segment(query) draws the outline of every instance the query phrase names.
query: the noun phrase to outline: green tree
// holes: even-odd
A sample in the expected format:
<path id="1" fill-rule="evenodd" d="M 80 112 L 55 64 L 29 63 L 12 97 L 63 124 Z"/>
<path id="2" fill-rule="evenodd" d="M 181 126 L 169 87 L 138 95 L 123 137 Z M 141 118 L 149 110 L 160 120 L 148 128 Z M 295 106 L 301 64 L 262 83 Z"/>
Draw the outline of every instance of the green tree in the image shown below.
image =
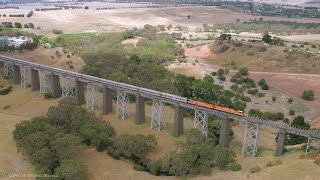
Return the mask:
<path id="1" fill-rule="evenodd" d="M 266 83 L 265 79 L 260 79 L 262 80 L 259 80 L 258 84 L 261 86 L 265 84 L 266 84 Z"/>
<path id="2" fill-rule="evenodd" d="M 221 34 L 219 39 L 224 40 L 231 40 L 232 38 L 231 34 Z"/>
<path id="3" fill-rule="evenodd" d="M 309 101 L 313 101 L 315 99 L 314 95 L 314 91 L 312 90 L 305 90 L 303 93 L 302 98 L 305 100 Z"/>
<path id="4" fill-rule="evenodd" d="M 18 22 L 15 22 L 14 24 L 15 28 L 22 28 L 22 24 Z"/>
<path id="5" fill-rule="evenodd" d="M 262 86 L 262 90 L 269 90 L 269 88 L 268 84 L 263 84 Z"/>
<path id="6" fill-rule="evenodd" d="M 71 160 L 63 160 L 60 166 L 55 170 L 55 174 L 60 178 L 58 179 L 71 180 L 76 180 L 74 179 L 81 180 L 86 180 L 86 170 L 85 166 L 78 162 Z"/>
<path id="7" fill-rule="evenodd" d="M 180 95 L 184 96 L 182 97 L 192 98 L 193 96 L 193 90 L 195 78 L 190 76 L 187 76 L 179 74 L 176 77 L 176 81 L 175 86 Z"/>
<path id="8" fill-rule="evenodd" d="M 140 134 L 136 135 L 129 135 L 125 134 L 118 137 L 114 140 L 112 146 L 108 148 L 108 151 L 110 155 L 116 158 L 122 157 L 128 159 L 130 159 L 138 163 L 141 159 L 145 159 L 145 156 L 150 152 L 155 149 L 155 148 L 157 144 L 156 138 L 152 135 L 145 136 Z"/>
<path id="9" fill-rule="evenodd" d="M 306 142 L 308 140 L 305 137 L 293 134 L 288 134 L 287 140 L 287 144 L 290 145 L 294 145 Z M 310 129 L 310 125 L 307 123 L 305 121 L 303 116 L 297 116 L 296 119 L 295 117 L 291 123 L 291 126 L 297 127 L 299 128 Z"/>
<path id="10" fill-rule="evenodd" d="M 249 73 L 248 68 L 244 67 L 242 67 L 239 69 L 239 73 L 241 76 L 245 76 L 249 75 Z"/>
<path id="11" fill-rule="evenodd" d="M 268 33 L 264 35 L 262 39 L 263 42 L 268 43 L 268 44 L 272 42 L 272 38 Z"/>

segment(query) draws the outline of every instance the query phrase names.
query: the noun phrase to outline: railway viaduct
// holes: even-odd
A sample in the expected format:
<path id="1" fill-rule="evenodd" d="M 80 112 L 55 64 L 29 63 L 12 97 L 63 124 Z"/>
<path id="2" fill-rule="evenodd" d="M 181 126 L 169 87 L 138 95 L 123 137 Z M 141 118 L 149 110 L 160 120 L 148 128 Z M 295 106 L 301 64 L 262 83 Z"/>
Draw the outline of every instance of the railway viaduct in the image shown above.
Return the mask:
<path id="1" fill-rule="evenodd" d="M 221 124 L 219 144 L 222 147 L 228 147 L 229 141 L 229 135 L 230 119 L 237 120 L 246 124 L 242 152 L 243 156 L 255 157 L 258 149 L 259 130 L 261 126 L 277 129 L 278 133 L 277 140 L 276 155 L 283 155 L 287 133 L 291 133 L 306 137 L 308 141 L 305 153 L 312 148 L 320 148 L 320 134 L 314 131 L 296 128 L 286 124 L 253 117 L 240 116 L 207 108 L 189 104 L 180 100 L 185 98 L 169 94 L 112 81 L 87 75 L 20 60 L 4 56 L 0 56 L 0 68 L 3 68 L 4 75 L 13 79 L 14 82 L 25 88 L 31 86 L 33 91 L 40 91 L 40 94 L 50 93 L 55 98 L 61 97 L 66 98 L 73 97 L 88 108 L 93 110 L 96 106 L 97 96 L 97 88 L 103 88 L 103 113 L 108 114 L 112 112 L 112 92 L 117 91 L 117 98 L 116 115 L 118 119 L 126 119 L 129 115 L 129 94 L 135 95 L 135 122 L 138 124 L 145 122 L 145 99 L 152 99 L 153 103 L 152 107 L 151 124 L 152 129 L 159 131 L 165 127 L 165 103 L 173 105 L 175 109 L 173 135 L 176 136 L 183 134 L 183 109 L 188 108 L 195 110 L 194 123 L 194 127 L 197 128 L 206 136 L 208 131 L 208 114 L 214 114 L 221 117 Z M 86 89 L 86 99 L 85 96 L 85 87 Z M 161 93 L 162 96 L 157 95 Z"/>

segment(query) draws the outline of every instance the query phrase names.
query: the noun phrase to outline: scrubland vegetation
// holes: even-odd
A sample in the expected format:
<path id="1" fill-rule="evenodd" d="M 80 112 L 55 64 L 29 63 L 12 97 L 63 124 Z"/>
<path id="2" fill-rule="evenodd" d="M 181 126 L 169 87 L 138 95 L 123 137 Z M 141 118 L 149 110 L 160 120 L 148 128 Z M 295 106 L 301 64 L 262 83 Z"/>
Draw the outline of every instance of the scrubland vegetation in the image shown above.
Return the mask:
<path id="1" fill-rule="evenodd" d="M 58 175 L 60 179 L 68 179 L 73 178 L 82 179 L 86 179 L 86 167 L 80 162 L 75 159 L 75 153 L 82 150 L 84 145 L 95 147 L 97 151 L 103 151 L 107 150 L 108 154 L 117 159 L 127 159 L 132 160 L 135 164 L 134 169 L 141 171 L 147 171 L 154 175 L 172 175 L 176 176 L 206 174 L 210 172 L 213 165 L 222 169 L 230 168 L 234 171 L 240 170 L 241 166 L 235 162 L 235 155 L 233 151 L 229 149 L 221 149 L 210 136 L 220 137 L 214 131 L 219 130 L 220 125 L 210 129 L 213 135 L 209 135 L 207 139 L 198 129 L 191 130 L 187 135 L 185 142 L 180 142 L 178 149 L 168 154 L 157 160 L 146 159 L 146 155 L 157 147 L 157 141 L 155 137 L 151 135 L 127 135 L 127 134 L 116 136 L 115 131 L 111 125 L 84 108 L 71 99 L 61 100 L 58 106 L 50 108 L 45 116 L 31 119 L 17 124 L 13 134 L 18 149 L 25 155 L 35 168 L 36 173 L 41 174 L 54 174 Z"/>

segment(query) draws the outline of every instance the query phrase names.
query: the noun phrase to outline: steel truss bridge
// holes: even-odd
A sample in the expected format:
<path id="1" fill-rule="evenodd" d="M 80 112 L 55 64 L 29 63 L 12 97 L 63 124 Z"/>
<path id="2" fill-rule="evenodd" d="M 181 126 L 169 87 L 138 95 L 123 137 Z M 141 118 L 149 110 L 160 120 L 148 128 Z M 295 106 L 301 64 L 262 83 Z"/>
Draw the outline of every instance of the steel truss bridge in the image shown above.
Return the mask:
<path id="1" fill-rule="evenodd" d="M 112 91 L 117 91 L 117 104 L 116 115 L 118 119 L 126 119 L 129 115 L 129 94 L 136 96 L 136 109 L 135 118 L 137 123 L 145 122 L 145 114 L 144 105 L 145 99 L 152 99 L 153 101 L 151 120 L 151 128 L 159 131 L 166 127 L 165 118 L 165 103 L 175 105 L 175 110 L 174 129 L 173 133 L 176 137 L 183 133 L 183 119 L 182 108 L 186 108 L 195 110 L 194 127 L 200 130 L 206 137 L 208 132 L 208 114 L 213 114 L 221 117 L 221 125 L 219 145 L 223 147 L 227 147 L 229 142 L 228 138 L 229 134 L 230 119 L 236 120 L 246 124 L 242 153 L 243 156 L 255 156 L 258 149 L 258 140 L 260 127 L 264 126 L 278 130 L 278 135 L 276 155 L 283 155 L 285 143 L 287 133 L 294 134 L 308 138 L 306 152 L 313 148 L 320 148 L 320 134 L 315 131 L 298 128 L 290 125 L 256 117 L 240 116 L 187 103 L 186 98 L 170 94 L 139 87 L 92 76 L 39 64 L 0 55 L 0 68 L 3 67 L 5 76 L 13 78 L 15 82 L 25 88 L 31 86 L 33 90 L 39 90 L 40 94 L 51 93 L 54 97 L 58 97 L 62 96 L 62 98 L 75 97 L 80 103 L 85 103 L 84 92 L 84 86 L 86 83 L 86 104 L 88 109 L 93 109 L 97 107 L 97 89 L 103 87 L 103 108 L 104 114 L 112 113 Z"/>

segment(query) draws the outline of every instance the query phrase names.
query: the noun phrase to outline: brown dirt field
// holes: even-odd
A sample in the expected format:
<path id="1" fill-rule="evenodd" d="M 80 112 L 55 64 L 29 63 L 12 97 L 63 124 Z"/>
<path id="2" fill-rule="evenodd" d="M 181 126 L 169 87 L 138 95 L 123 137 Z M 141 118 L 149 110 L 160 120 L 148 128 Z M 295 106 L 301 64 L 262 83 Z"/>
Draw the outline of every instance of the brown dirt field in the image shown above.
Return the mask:
<path id="1" fill-rule="evenodd" d="M 42 30 L 32 29 L 28 30 L 38 33 L 41 33 L 45 35 L 53 36 L 52 29 L 60 29 L 66 33 L 71 33 L 89 31 L 95 31 L 99 32 L 106 31 L 118 31 L 127 28 L 138 27 L 142 27 L 146 24 L 156 25 L 161 24 L 179 24 L 186 25 L 192 28 L 201 26 L 205 23 L 210 25 L 214 24 L 229 23 L 234 23 L 238 17 L 241 21 L 241 22 L 259 18 L 262 16 L 253 16 L 241 13 L 234 12 L 226 9 L 220 9 L 216 7 L 185 7 L 181 8 L 175 8 L 137 9 L 116 9 L 104 11 L 88 10 L 70 10 L 48 11 L 35 11 L 31 18 L 25 18 L 3 17 L 0 18 L 1 21 L 5 21 L 27 23 L 33 23 L 36 27 L 40 27 Z M 266 20 L 283 21 L 316 22 L 320 22 L 318 19 L 308 19 L 304 18 L 298 19 L 293 19 L 269 17 L 262 17 Z M 26 10 L 23 9 L 19 10 L 15 10 L 15 13 L 21 12 L 25 14 Z M 1 10 L 7 13 L 13 12 L 10 10 Z M 186 18 L 188 14 L 192 17 L 189 19 Z"/>
<path id="2" fill-rule="evenodd" d="M 41 64 L 59 68 L 72 71 L 78 72 L 84 64 L 84 62 L 81 58 L 74 55 L 69 54 L 70 58 L 67 57 L 68 54 L 64 54 L 61 48 L 46 48 L 42 46 L 40 46 L 35 50 L 31 51 L 27 51 L 10 53 L 5 53 L 1 54 L 3 55 L 24 60 Z M 72 61 L 72 65 L 75 67 L 72 69 L 70 69 L 68 63 L 67 65 L 67 61 Z M 56 51 L 58 51 L 61 56 L 61 57 L 56 56 Z M 51 58 L 54 57 L 54 59 Z"/>
<path id="3" fill-rule="evenodd" d="M 271 86 L 275 88 L 276 91 L 286 94 L 292 97 L 294 101 L 296 101 L 309 109 L 308 111 L 302 114 L 307 120 L 311 120 L 312 127 L 316 127 L 320 128 L 320 101 L 319 103 L 320 97 L 320 77 L 290 76 L 281 75 L 263 74 L 254 73 L 250 75 L 253 79 L 258 80 L 264 78 Z M 315 94 L 316 99 L 313 101 L 306 101 L 301 98 L 303 91 L 308 89 L 313 90 Z"/>

